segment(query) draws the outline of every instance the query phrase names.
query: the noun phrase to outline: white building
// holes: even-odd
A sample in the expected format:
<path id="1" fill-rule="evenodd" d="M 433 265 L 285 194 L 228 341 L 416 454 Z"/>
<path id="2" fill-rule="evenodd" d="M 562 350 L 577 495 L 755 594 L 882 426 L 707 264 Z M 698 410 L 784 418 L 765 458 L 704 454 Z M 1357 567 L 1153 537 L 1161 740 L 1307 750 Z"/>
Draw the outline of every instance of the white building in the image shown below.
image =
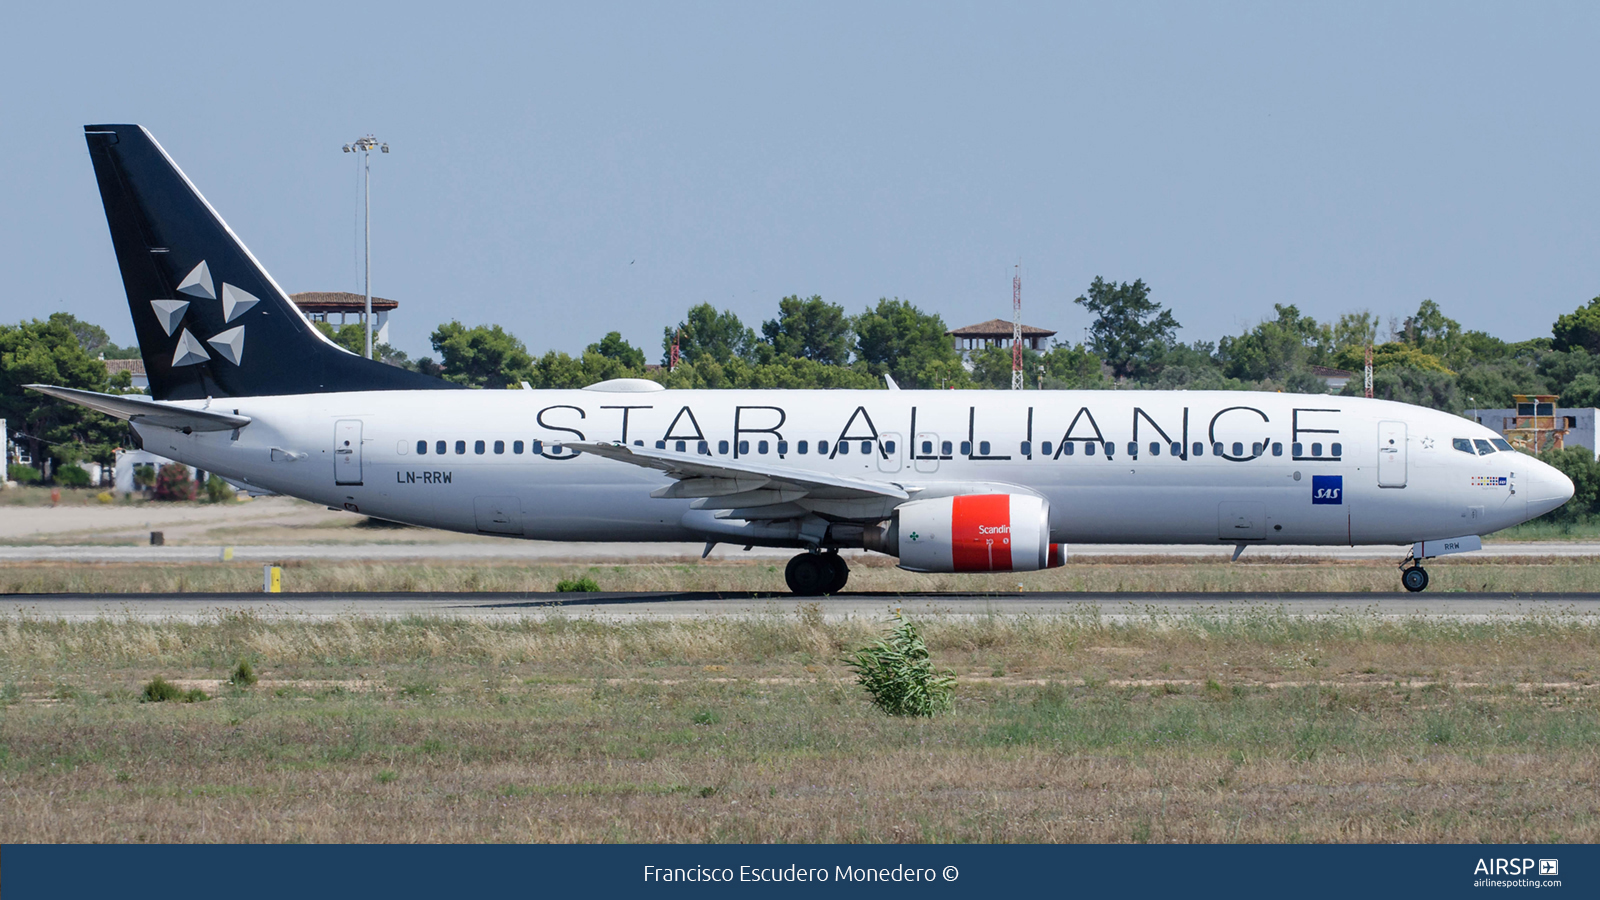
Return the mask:
<path id="1" fill-rule="evenodd" d="M 366 300 L 365 295 L 346 292 L 300 292 L 289 296 L 307 319 L 314 322 L 324 322 L 336 327 L 349 323 L 359 324 L 364 320 Z M 390 313 L 398 307 L 399 302 L 375 296 L 371 300 L 374 318 L 373 325 L 373 345 L 389 343 L 388 321 Z"/>

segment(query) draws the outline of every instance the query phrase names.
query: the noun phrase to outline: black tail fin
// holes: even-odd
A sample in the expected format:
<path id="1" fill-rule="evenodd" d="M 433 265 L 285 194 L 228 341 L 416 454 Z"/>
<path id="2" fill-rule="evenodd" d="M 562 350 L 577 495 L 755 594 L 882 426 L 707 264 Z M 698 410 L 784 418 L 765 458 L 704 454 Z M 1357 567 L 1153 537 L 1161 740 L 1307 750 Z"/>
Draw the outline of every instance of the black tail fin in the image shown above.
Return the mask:
<path id="1" fill-rule="evenodd" d="M 356 356 L 331 342 L 312 327 L 151 135 L 138 125 L 91 125 L 84 128 L 153 397 L 160 400 L 356 391 L 455 388 L 451 383 Z"/>

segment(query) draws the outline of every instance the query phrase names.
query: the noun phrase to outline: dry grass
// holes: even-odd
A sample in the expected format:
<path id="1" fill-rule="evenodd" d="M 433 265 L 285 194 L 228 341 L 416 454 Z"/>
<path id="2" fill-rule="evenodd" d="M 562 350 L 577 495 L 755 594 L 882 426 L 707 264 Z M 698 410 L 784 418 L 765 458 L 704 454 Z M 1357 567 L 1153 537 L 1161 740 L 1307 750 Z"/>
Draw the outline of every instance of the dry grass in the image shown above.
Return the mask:
<path id="1" fill-rule="evenodd" d="M 1398 570 L 1392 562 L 1367 560 L 1242 560 L 1236 563 L 1170 557 L 1100 558 L 1042 572 L 1001 575 L 922 575 L 901 571 L 886 557 L 869 556 L 853 561 L 848 591 L 1002 593 L 1022 591 L 1221 592 L 1398 592 Z M 284 585 L 288 592 L 451 592 L 455 591 L 546 592 L 563 579 L 592 577 L 604 591 L 717 591 L 786 594 L 782 561 L 758 561 L 681 559 L 618 565 L 550 562 L 285 562 Z M 121 592 L 259 592 L 262 568 L 256 563 L 191 563 L 185 564 L 0 562 L 0 593 Z M 1430 560 L 1431 593 L 1458 591 L 1535 592 L 1600 592 L 1600 558 L 1555 557 L 1506 559 L 1458 558 Z"/>
<path id="2" fill-rule="evenodd" d="M 560 617 L 503 622 L 450 619 L 275 621 L 228 614 L 202 623 L 1 621 L 0 841 L 479 841 L 1311 841 L 1594 842 L 1600 839 L 1600 624 L 1591 616 L 1505 616 L 1474 623 L 1352 615 L 1302 621 L 1267 606 L 1109 624 L 1092 607 L 1055 617 L 931 618 L 923 621 L 938 664 L 961 673 L 954 713 L 926 722 L 895 721 L 873 711 L 838 661 L 883 623 L 824 619 L 815 605 L 779 608 L 750 618 L 611 624 Z M 180 706 L 137 703 L 137 687 L 156 674 L 218 697 Z M 221 683 L 240 659 L 250 659 L 262 682 L 248 690 Z"/>

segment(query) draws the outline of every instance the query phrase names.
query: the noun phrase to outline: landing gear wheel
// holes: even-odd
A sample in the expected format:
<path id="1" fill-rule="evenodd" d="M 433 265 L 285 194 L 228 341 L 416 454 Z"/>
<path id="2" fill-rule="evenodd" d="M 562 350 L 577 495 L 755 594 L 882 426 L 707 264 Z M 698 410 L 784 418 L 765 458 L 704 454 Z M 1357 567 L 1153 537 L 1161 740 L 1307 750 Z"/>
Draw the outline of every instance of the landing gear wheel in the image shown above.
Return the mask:
<path id="1" fill-rule="evenodd" d="M 1425 569 L 1418 565 L 1414 565 L 1402 571 L 1402 585 L 1410 592 L 1420 592 L 1426 589 L 1429 583 L 1429 577 Z"/>
<path id="2" fill-rule="evenodd" d="M 786 583 L 793 593 L 804 596 L 816 596 L 827 592 L 837 578 L 833 565 L 829 561 L 829 555 L 807 552 L 798 555 L 790 560 L 786 567 L 785 575 Z"/>
<path id="3" fill-rule="evenodd" d="M 849 577 L 849 566 L 837 552 L 824 555 L 828 561 L 832 575 L 832 580 L 824 592 L 831 594 L 838 594 L 844 589 Z"/>

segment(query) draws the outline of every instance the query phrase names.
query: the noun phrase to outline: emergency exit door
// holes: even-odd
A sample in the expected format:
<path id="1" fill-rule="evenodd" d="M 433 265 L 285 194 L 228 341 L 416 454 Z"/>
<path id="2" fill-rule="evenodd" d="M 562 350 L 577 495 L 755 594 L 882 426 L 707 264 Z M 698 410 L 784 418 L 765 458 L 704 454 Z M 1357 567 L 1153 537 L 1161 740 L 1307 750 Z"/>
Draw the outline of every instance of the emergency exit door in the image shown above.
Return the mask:
<path id="1" fill-rule="evenodd" d="M 362 469 L 362 420 L 338 420 L 336 424 L 335 450 L 336 485 L 359 485 L 363 484 Z"/>
<path id="2" fill-rule="evenodd" d="M 1378 486 L 1382 488 L 1404 488 L 1407 483 L 1407 425 L 1403 422 L 1388 421 L 1379 423 L 1378 446 Z"/>

